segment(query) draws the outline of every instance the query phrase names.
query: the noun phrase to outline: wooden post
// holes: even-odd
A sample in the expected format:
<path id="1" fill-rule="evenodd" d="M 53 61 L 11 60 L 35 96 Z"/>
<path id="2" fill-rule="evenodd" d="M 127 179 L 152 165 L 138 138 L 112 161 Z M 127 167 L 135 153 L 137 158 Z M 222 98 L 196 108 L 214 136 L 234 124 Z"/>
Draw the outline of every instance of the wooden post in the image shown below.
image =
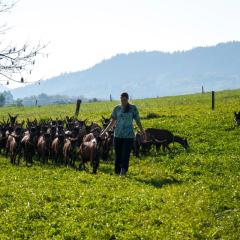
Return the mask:
<path id="1" fill-rule="evenodd" d="M 204 94 L 204 87 L 202 85 L 202 94 Z"/>
<path id="2" fill-rule="evenodd" d="M 112 102 L 112 95 L 110 93 L 110 102 Z"/>
<path id="3" fill-rule="evenodd" d="M 78 116 L 80 110 L 80 106 L 82 101 L 79 99 L 77 99 L 76 108 L 75 113 L 75 117 L 79 117 Z"/>
<path id="4" fill-rule="evenodd" d="M 216 109 L 215 108 L 215 91 L 212 91 L 212 110 Z"/>

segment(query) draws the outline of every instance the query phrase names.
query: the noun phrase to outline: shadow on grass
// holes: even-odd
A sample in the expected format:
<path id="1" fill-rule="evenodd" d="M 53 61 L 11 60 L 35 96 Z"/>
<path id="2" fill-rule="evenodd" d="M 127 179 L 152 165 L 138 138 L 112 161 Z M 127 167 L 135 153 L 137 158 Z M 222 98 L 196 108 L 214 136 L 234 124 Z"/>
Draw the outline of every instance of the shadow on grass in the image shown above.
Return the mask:
<path id="1" fill-rule="evenodd" d="M 155 157 L 153 158 L 160 157 L 166 157 L 172 159 L 180 155 L 188 153 L 186 154 L 188 154 L 194 151 L 192 148 L 184 149 L 181 145 L 177 143 L 173 144 L 171 143 L 169 147 L 170 147 L 170 150 L 167 150 L 167 148 L 164 152 L 162 148 L 158 150 L 153 146 L 150 150 L 150 152 L 146 154 L 142 154 L 141 152 L 139 159 L 138 157 L 139 160 L 143 160 L 148 157 Z"/>
<path id="2" fill-rule="evenodd" d="M 114 163 L 110 162 L 104 162 L 104 164 L 101 164 L 100 162 L 100 166 L 98 170 L 98 171 L 106 174 L 113 175 L 114 173 Z"/>
<path id="3" fill-rule="evenodd" d="M 145 184 L 150 185 L 156 188 L 160 188 L 166 185 L 180 184 L 183 182 L 179 180 L 178 180 L 173 177 L 168 177 L 166 178 L 159 178 L 143 179 L 135 179 L 138 181 Z"/>

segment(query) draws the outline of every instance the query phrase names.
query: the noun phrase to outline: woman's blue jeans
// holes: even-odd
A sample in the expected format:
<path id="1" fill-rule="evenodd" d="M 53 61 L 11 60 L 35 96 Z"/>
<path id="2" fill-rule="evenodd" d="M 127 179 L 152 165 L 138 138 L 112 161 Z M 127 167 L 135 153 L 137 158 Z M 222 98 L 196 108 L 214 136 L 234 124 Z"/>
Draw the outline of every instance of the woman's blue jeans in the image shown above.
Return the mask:
<path id="1" fill-rule="evenodd" d="M 115 157 L 115 173 L 120 175 L 121 169 L 126 173 L 128 171 L 130 154 L 133 147 L 133 138 L 120 138 L 114 137 L 114 141 Z"/>

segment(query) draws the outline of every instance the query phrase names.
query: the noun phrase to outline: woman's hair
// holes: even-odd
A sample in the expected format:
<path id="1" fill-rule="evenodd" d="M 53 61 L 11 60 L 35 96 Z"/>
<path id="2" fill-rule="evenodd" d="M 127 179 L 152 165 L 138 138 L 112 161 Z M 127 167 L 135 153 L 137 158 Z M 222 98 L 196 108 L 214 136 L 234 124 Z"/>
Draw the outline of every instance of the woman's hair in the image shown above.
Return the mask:
<path id="1" fill-rule="evenodd" d="M 128 102 L 123 111 L 125 113 L 129 112 L 130 106 L 130 105 Z M 124 97 L 127 99 L 129 99 L 129 96 L 127 92 L 123 92 L 121 95 L 121 98 Z"/>
<path id="2" fill-rule="evenodd" d="M 121 97 L 125 97 L 125 98 L 129 99 L 129 96 L 127 92 L 123 92 L 122 94 L 121 92 Z"/>

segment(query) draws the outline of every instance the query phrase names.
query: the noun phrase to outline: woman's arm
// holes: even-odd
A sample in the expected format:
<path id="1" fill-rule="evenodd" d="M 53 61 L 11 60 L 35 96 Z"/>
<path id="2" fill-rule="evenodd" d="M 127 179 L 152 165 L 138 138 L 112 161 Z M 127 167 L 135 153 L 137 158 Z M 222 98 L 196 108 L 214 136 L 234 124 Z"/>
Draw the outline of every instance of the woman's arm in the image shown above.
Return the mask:
<path id="1" fill-rule="evenodd" d="M 140 119 L 136 119 L 138 120 L 135 120 L 137 125 L 141 132 L 142 133 L 144 134 L 145 133 L 141 123 Z"/>
<path id="2" fill-rule="evenodd" d="M 116 121 L 117 120 L 112 118 L 110 122 L 106 128 L 104 129 L 100 135 L 101 136 L 99 137 L 104 136 L 105 133 L 111 128 L 115 125 Z"/>
<path id="3" fill-rule="evenodd" d="M 142 126 L 140 118 L 138 109 L 137 108 L 137 107 L 134 108 L 133 117 L 136 123 L 142 134 L 145 134 L 145 132 Z"/>
<path id="4" fill-rule="evenodd" d="M 111 116 L 111 120 L 107 127 L 100 133 L 100 137 L 103 137 L 108 130 L 113 127 L 116 123 L 117 115 L 116 111 L 117 107 L 115 107 L 112 112 Z"/>

